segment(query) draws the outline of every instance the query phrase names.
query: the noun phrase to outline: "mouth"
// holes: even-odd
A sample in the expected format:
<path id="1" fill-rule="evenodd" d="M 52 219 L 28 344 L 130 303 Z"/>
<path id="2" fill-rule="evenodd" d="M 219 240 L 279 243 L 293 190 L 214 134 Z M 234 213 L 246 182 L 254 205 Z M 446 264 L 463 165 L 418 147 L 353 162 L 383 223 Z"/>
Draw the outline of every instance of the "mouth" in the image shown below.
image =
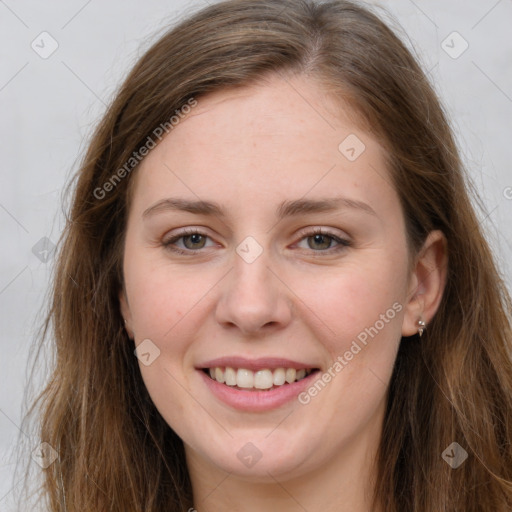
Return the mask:
<path id="1" fill-rule="evenodd" d="M 320 369 L 316 368 L 292 368 L 288 367 L 266 368 L 262 368 L 258 370 L 253 370 L 245 368 L 215 366 L 213 367 L 202 368 L 202 370 L 211 380 L 237 390 L 244 391 L 270 391 L 288 386 L 296 382 L 303 380 Z"/>
<path id="2" fill-rule="evenodd" d="M 200 376 L 208 391 L 218 400 L 236 410 L 252 413 L 270 411 L 294 402 L 299 394 L 308 386 L 312 385 L 321 373 L 318 363 L 309 364 L 304 361 L 297 361 L 280 357 L 262 357 L 254 359 L 241 356 L 232 355 L 201 362 L 195 368 Z"/>

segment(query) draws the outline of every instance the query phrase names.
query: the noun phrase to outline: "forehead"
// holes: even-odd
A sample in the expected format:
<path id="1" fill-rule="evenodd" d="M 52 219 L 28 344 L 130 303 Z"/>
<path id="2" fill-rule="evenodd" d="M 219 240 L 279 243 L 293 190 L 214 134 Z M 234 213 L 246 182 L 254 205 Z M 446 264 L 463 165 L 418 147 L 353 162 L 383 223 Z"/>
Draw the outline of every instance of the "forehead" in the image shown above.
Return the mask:
<path id="1" fill-rule="evenodd" d="M 242 87 L 223 89 L 200 98 L 197 105 L 181 124 L 184 126 L 186 121 L 190 130 L 201 129 L 214 138 L 228 138 L 239 143 L 235 149 L 240 152 L 245 145 L 254 146 L 258 140 L 267 142 L 273 141 L 274 145 L 293 146 L 293 140 L 299 141 L 319 135 L 326 138 L 331 142 L 333 137 L 337 139 L 347 129 L 356 130 L 361 133 L 365 130 L 362 118 L 357 115 L 351 104 L 339 97 L 335 98 L 333 93 L 327 94 L 327 90 L 318 80 L 295 75 L 283 76 L 271 75 L 254 84 Z M 257 135 L 257 139 L 248 140 L 247 135 Z M 242 127 L 245 132 L 239 132 Z"/>
<path id="2" fill-rule="evenodd" d="M 243 196 L 245 208 L 263 206 L 261 199 L 278 201 L 284 199 L 336 191 L 362 195 L 370 202 L 379 199 L 398 200 L 392 188 L 385 163 L 384 151 L 376 138 L 365 131 L 351 107 L 341 100 L 335 101 L 315 82 L 302 77 L 276 77 L 259 84 L 241 88 L 221 90 L 198 99 L 198 103 L 142 162 L 134 177 L 134 185 L 141 203 L 159 199 L 163 194 L 179 192 L 188 196 L 216 195 L 219 200 L 230 201 Z M 246 199 L 252 199 L 252 207 Z"/>

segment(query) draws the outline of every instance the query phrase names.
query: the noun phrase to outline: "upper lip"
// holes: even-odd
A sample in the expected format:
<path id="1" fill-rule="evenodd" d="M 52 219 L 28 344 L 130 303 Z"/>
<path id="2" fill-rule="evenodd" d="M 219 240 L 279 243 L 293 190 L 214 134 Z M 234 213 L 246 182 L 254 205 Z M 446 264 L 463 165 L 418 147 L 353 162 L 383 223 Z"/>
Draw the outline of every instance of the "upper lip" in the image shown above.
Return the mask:
<path id="1" fill-rule="evenodd" d="M 275 357 L 269 357 L 253 359 L 248 359 L 244 357 L 236 356 L 230 356 L 228 357 L 222 357 L 207 361 L 198 365 L 198 369 L 221 367 L 241 368 L 256 371 L 264 369 L 289 368 L 302 369 L 309 369 L 318 368 L 318 366 L 314 364 L 305 363 L 292 360 Z"/>

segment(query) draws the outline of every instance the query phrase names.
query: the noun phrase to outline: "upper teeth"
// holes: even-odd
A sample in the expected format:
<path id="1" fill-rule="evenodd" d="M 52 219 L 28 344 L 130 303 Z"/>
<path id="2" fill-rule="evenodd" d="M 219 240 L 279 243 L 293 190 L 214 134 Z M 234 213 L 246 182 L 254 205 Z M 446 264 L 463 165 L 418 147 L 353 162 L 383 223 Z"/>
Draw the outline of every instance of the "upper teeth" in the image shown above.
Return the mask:
<path id="1" fill-rule="evenodd" d="M 252 370 L 241 368 L 237 369 L 229 367 L 223 368 L 219 366 L 214 368 L 209 368 L 210 377 L 220 383 L 224 383 L 230 386 L 236 386 L 243 388 L 269 389 L 274 386 L 278 386 L 300 380 L 311 373 L 312 369 L 277 368 L 273 370 L 269 369 L 263 369 L 253 372 Z"/>

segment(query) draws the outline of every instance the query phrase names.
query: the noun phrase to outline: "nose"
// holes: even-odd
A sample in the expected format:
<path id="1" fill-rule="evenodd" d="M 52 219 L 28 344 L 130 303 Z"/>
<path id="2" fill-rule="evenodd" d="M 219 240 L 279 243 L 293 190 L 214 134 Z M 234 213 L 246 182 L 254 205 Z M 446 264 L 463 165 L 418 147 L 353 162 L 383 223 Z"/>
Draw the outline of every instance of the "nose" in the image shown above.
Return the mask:
<path id="1" fill-rule="evenodd" d="M 278 272 L 272 269 L 265 252 L 250 264 L 236 254 L 234 258 L 234 267 L 222 282 L 221 294 L 216 309 L 216 319 L 223 327 L 238 328 L 242 334 L 256 336 L 265 334 L 284 328 L 290 323 L 292 316 L 292 303 L 288 289 L 278 276 Z"/>

